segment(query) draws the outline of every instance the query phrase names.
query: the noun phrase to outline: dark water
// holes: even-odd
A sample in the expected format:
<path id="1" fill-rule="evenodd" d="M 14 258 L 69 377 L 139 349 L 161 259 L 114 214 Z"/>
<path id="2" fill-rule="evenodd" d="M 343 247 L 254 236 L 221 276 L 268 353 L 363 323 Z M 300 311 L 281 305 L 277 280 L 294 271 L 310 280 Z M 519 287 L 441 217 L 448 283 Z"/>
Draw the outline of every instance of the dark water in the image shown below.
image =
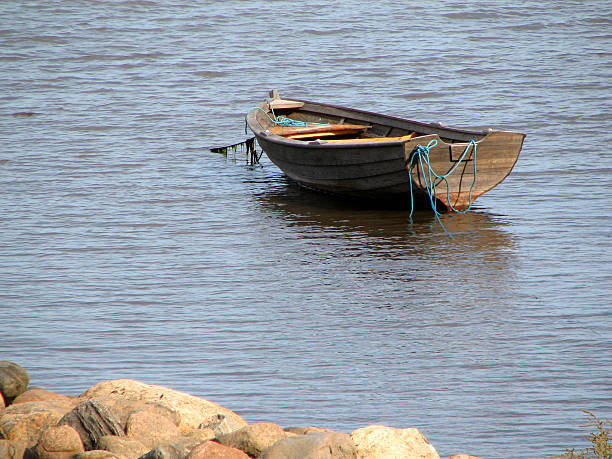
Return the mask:
<path id="1" fill-rule="evenodd" d="M 610 1 L 570 2 L 425 2 L 419 6 L 401 2 L 231 1 L 221 2 L 120 1 L 4 2 L 0 4 L 0 358 L 17 361 L 29 370 L 34 385 L 73 395 L 102 380 L 126 377 L 165 385 L 210 399 L 242 414 L 250 422 L 273 421 L 283 425 L 314 425 L 348 431 L 374 423 L 420 429 L 443 456 L 463 451 L 487 458 L 545 457 L 585 445 L 585 408 L 608 420 L 612 417 L 611 204 L 612 176 L 612 26 Z M 411 223 L 406 212 L 357 208 L 297 189 L 266 159 L 255 169 L 207 149 L 244 140 L 244 114 L 274 87 L 283 94 L 460 126 L 514 129 L 528 134 L 517 168 L 501 186 L 478 200 L 472 213 L 442 218 L 451 239 L 427 212 L 420 212 Z"/>

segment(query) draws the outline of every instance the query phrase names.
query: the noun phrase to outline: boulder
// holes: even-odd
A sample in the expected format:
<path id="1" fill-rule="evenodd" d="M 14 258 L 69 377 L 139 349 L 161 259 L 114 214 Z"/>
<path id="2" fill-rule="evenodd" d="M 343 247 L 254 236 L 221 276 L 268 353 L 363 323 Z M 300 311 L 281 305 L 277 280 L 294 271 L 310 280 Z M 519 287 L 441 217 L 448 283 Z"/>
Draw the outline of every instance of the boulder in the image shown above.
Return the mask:
<path id="1" fill-rule="evenodd" d="M 136 459 L 148 452 L 150 448 L 145 447 L 142 443 L 137 440 L 128 437 L 108 436 L 103 436 L 98 439 L 98 446 L 100 449 L 108 451 L 127 459 Z"/>
<path id="2" fill-rule="evenodd" d="M 44 429 L 50 426 L 55 426 L 63 416 L 72 409 L 72 404 L 61 400 L 47 400 L 49 401 L 27 402 L 7 407 L 0 421 L 0 438 L 4 438 L 10 440 L 21 443 L 24 447 L 28 447 L 36 445 Z"/>
<path id="3" fill-rule="evenodd" d="M 125 431 L 125 429 L 128 419 L 132 413 L 139 411 L 147 411 L 170 418 L 174 424 L 178 426 L 180 422 L 180 417 L 177 411 L 167 406 L 160 403 L 118 398 L 114 397 L 96 397 L 98 398 L 84 399 L 80 398 L 81 401 L 88 400 L 94 400 L 101 403 L 111 410 Z"/>
<path id="4" fill-rule="evenodd" d="M 399 457 L 419 459 L 440 459 L 440 457 L 435 449 L 416 428 L 399 429 L 385 426 L 372 425 L 370 426 L 358 429 L 352 432 L 350 436 L 356 446 L 358 459 L 394 459 Z"/>
<path id="5" fill-rule="evenodd" d="M 78 399 L 73 397 L 69 397 L 53 392 L 40 388 L 29 388 L 14 399 L 12 404 L 24 403 L 29 402 L 36 401 L 61 400 L 66 402 L 71 403 L 75 406 L 79 403 Z"/>
<path id="6" fill-rule="evenodd" d="M 316 432 L 305 435 L 296 435 L 287 437 L 279 441 L 266 450 L 259 459 L 285 459 L 289 458 L 312 459 L 356 459 L 356 449 L 349 435 L 341 432 Z"/>
<path id="7" fill-rule="evenodd" d="M 24 457 L 25 447 L 20 443 L 9 440 L 4 439 L 0 439 L 0 458 L 7 459 L 21 459 Z"/>
<path id="8" fill-rule="evenodd" d="M 100 438 L 106 435 L 126 436 L 122 427 L 111 410 L 98 400 L 89 400 L 82 402 L 69 412 L 65 414 L 58 423 L 62 425 L 66 424 L 74 428 L 82 440 L 86 451 L 98 449 L 97 443 Z"/>
<path id="9" fill-rule="evenodd" d="M 15 398 L 25 391 L 29 383 L 30 378 L 26 370 L 16 363 L 8 361 L 0 361 L 0 393 L 3 395 L 6 405 L 10 405 L 13 399 Z"/>
<path id="10" fill-rule="evenodd" d="M 51 426 L 44 430 L 34 450 L 40 459 L 69 459 L 73 454 L 84 451 L 83 444 L 79 435 L 72 427 L 65 425 L 60 426 Z"/>
<path id="11" fill-rule="evenodd" d="M 208 441 L 199 445 L 190 452 L 186 459 L 250 459 L 249 455 L 239 449 L 223 445 L 214 441 Z"/>
<path id="12" fill-rule="evenodd" d="M 285 432 L 279 425 L 272 423 L 259 423 L 247 426 L 227 434 L 217 436 L 216 440 L 221 444 L 239 449 L 251 456 L 256 457 L 260 455 L 267 449 L 275 443 L 292 434 Z"/>
<path id="13" fill-rule="evenodd" d="M 130 415 L 127 421 L 126 428 L 126 433 L 129 438 L 136 439 L 148 448 L 147 451 L 163 444 L 170 443 L 172 439 L 181 435 L 181 432 L 175 423 L 169 418 L 147 411 L 136 411 Z"/>
<path id="14" fill-rule="evenodd" d="M 6 406 L 2 393 L 0 393 L 0 418 L 1 418 L 4 411 L 6 407 Z"/>
<path id="15" fill-rule="evenodd" d="M 81 394 L 82 398 L 108 397 L 159 403 L 164 405 L 176 411 L 180 417 L 179 427 L 183 433 L 201 427 L 210 427 L 210 423 L 218 419 L 220 414 L 230 431 L 236 430 L 248 424 L 237 414 L 217 404 L 195 396 L 160 386 L 148 384 L 133 380 L 125 379 L 107 381 L 99 383 Z"/>

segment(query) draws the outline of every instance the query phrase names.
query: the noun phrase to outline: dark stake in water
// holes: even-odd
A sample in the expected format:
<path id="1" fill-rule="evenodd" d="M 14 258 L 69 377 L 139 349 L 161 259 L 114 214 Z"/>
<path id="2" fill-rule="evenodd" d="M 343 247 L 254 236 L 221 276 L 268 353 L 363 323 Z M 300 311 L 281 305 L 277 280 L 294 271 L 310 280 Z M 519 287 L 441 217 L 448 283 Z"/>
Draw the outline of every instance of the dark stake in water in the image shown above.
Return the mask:
<path id="1" fill-rule="evenodd" d="M 585 445 L 582 408 L 612 419 L 611 219 L 610 215 L 612 120 L 612 25 L 609 2 L 427 2 L 421 6 L 396 2 L 221 2 L 122 1 L 68 2 L 1 2 L 0 13 L 0 359 L 16 361 L 29 370 L 33 385 L 74 395 L 103 379 L 133 378 L 199 395 L 237 411 L 250 422 L 271 421 L 284 425 L 313 425 L 348 431 L 371 424 L 419 428 L 443 456 L 462 451 L 488 458 L 545 457 Z M 470 214 L 441 217 L 450 239 L 430 212 L 419 211 L 410 223 L 407 211 L 357 207 L 296 188 L 263 156 L 258 167 L 248 166 L 245 157 L 212 153 L 210 148 L 244 142 L 244 115 L 273 88 L 292 96 L 462 127 L 512 129 L 529 135 L 515 169 L 502 185 L 478 200 Z"/>

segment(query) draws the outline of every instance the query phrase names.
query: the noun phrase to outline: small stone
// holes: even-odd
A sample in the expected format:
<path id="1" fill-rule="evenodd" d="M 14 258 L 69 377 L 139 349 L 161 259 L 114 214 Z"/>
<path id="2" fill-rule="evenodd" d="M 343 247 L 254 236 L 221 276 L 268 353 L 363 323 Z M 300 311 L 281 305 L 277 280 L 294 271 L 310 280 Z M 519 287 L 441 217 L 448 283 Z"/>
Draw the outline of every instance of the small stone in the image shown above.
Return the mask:
<path id="1" fill-rule="evenodd" d="M 239 449 L 223 445 L 213 441 L 207 441 L 194 448 L 186 458 L 187 459 L 250 459 L 249 455 Z"/>
<path id="2" fill-rule="evenodd" d="M 221 435 L 217 437 L 217 441 L 221 444 L 239 449 L 251 456 L 256 457 L 260 455 L 273 444 L 289 435 L 279 425 L 272 423 L 259 423 L 247 426 L 227 434 Z"/>
<path id="3" fill-rule="evenodd" d="M 73 428 L 67 425 L 51 426 L 44 430 L 38 443 L 35 450 L 38 455 L 39 459 L 68 459 L 75 453 L 84 451 L 83 444 L 79 435 Z"/>
<path id="4" fill-rule="evenodd" d="M 25 391 L 29 383 L 30 378 L 26 370 L 16 363 L 8 361 L 0 361 L 0 393 L 3 395 L 6 405 L 10 405 L 13 399 L 15 398 Z"/>
<path id="5" fill-rule="evenodd" d="M 165 443 L 169 443 L 171 439 L 181 435 L 179 428 L 169 419 L 164 416 L 157 415 L 153 413 L 145 411 L 139 411 L 131 414 L 127 421 L 126 428 L 127 436 L 138 440 L 150 450 Z"/>

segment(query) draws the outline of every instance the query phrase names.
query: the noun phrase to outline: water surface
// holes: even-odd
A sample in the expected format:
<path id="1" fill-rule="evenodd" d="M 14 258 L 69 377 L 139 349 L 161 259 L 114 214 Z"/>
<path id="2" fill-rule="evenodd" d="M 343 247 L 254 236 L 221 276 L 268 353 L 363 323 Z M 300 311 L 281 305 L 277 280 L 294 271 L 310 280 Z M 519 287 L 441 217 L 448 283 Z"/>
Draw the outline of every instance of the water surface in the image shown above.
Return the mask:
<path id="1" fill-rule="evenodd" d="M 284 425 L 313 425 L 346 431 L 372 424 L 419 428 L 444 457 L 461 451 L 487 458 L 548 457 L 570 447 L 585 447 L 582 408 L 612 418 L 611 218 L 609 192 L 612 187 L 611 25 L 609 2 L 481 2 L 471 5 L 450 0 L 420 5 L 273 1 L 179 2 L 177 1 L 5 2 L 0 5 L 0 267 L 1 357 L 26 366 L 35 385 L 73 395 L 104 379 L 133 378 L 203 396 L 238 412 L 250 422 L 271 421 Z M 406 211 L 359 208 L 296 188 L 264 157 L 260 168 L 210 152 L 208 148 L 244 141 L 244 114 L 275 88 L 286 95 L 464 127 L 513 129 L 528 134 L 515 170 L 502 185 L 478 200 L 472 213 L 443 217 L 446 233 L 428 212 L 418 212 L 411 223 Z"/>

